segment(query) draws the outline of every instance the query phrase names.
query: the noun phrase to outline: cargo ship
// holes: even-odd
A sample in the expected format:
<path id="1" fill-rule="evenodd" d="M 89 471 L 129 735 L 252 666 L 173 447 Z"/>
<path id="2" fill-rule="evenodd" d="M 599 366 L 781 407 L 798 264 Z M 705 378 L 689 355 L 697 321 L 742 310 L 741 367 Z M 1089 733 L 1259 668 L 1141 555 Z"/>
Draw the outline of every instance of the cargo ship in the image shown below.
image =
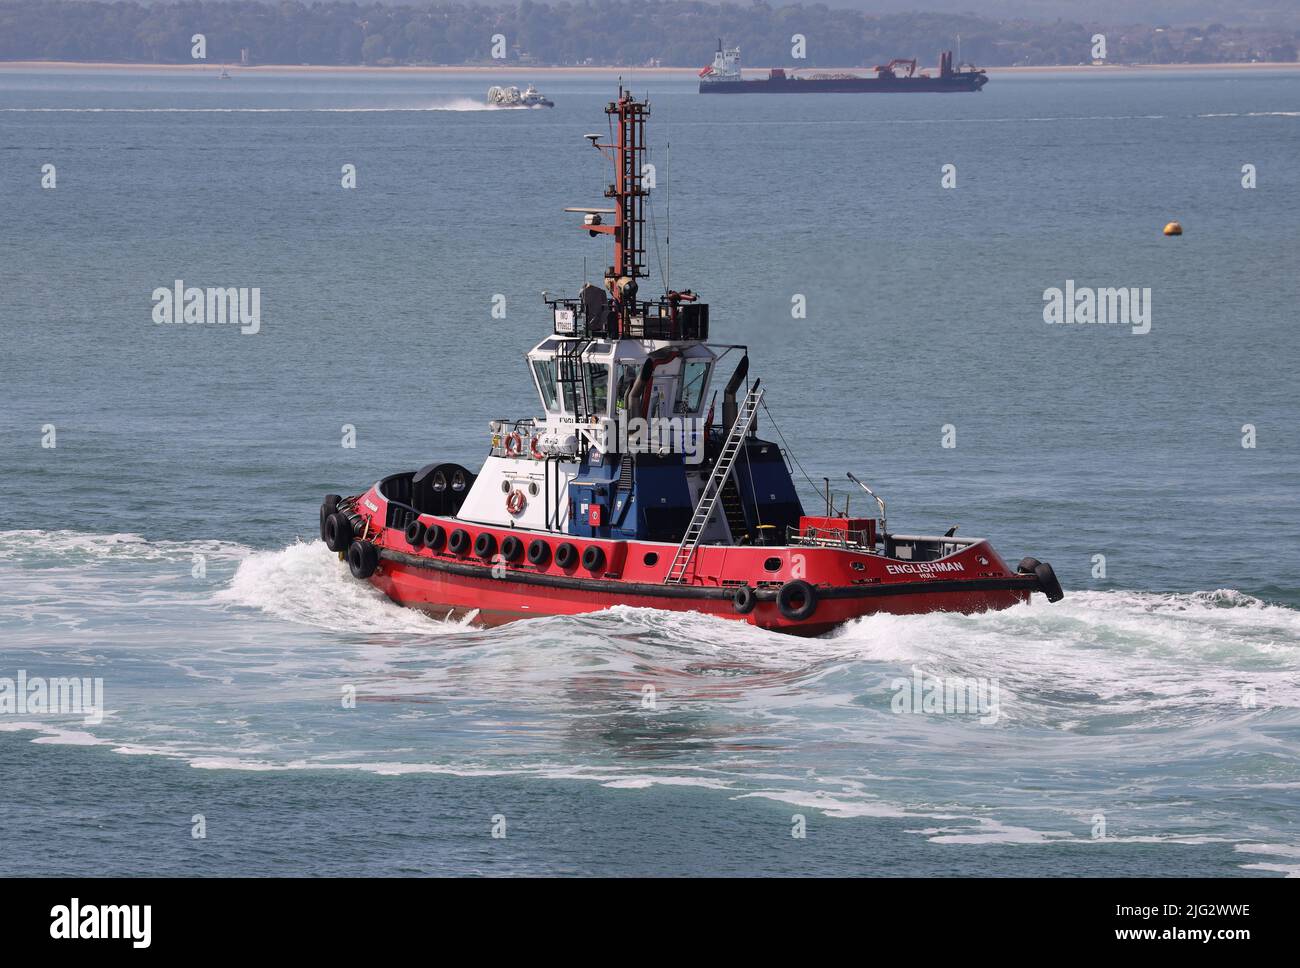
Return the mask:
<path id="1" fill-rule="evenodd" d="M 932 534 L 892 531 L 883 498 L 849 471 L 850 493 L 836 494 L 806 478 L 817 503 L 809 510 L 794 481 L 786 434 L 760 434 L 761 415 L 775 428 L 760 379 L 751 378 L 748 348 L 741 342 L 711 340 L 709 305 L 691 288 L 673 288 L 665 272 L 662 293 L 644 292 L 648 185 L 645 127 L 650 105 L 621 90 L 606 107 L 611 134 L 586 136 L 611 167 L 605 207 L 576 207 L 582 234 L 608 241 L 612 257 L 601 284 L 585 282 L 575 296 L 541 295 L 550 315 L 548 330 L 527 354 L 524 373 L 541 413 L 489 420 L 485 461 L 477 472 L 447 459 L 386 476 L 361 493 L 326 495 L 319 512 L 321 538 L 358 580 L 369 582 L 393 600 L 443 618 L 456 617 L 490 625 L 536 616 L 573 615 L 621 605 L 703 613 L 785 633 L 813 636 L 872 613 L 977 612 L 1012 607 L 1041 592 L 1052 602 L 1064 594 L 1050 565 L 1029 557 L 1010 567 L 985 538 L 958 536 L 956 526 Z M 422 377 L 472 383 L 479 376 L 425 369 Z M 817 353 L 814 336 L 806 334 L 797 352 Z M 495 379 L 500 370 L 485 360 L 482 379 Z M 851 495 L 873 513 L 851 507 Z"/>
<path id="2" fill-rule="evenodd" d="M 979 91 L 989 81 L 985 72 L 970 65 L 953 66 L 952 51 L 941 52 L 937 76 L 933 76 L 926 70 L 917 71 L 917 60 L 896 59 L 874 68 L 875 77 L 848 73 L 815 72 L 803 75 L 781 68 L 772 68 L 765 79 L 746 79 L 742 76 L 739 47 L 724 49 L 720 39 L 713 63 L 700 71 L 699 93 L 943 93 Z"/>

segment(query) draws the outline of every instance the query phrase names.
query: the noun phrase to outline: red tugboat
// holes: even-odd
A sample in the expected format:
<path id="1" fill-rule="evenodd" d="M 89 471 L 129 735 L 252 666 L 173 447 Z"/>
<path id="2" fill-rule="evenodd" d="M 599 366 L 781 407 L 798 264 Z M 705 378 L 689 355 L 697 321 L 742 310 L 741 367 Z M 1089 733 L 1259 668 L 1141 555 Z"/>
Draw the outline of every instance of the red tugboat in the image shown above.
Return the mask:
<path id="1" fill-rule="evenodd" d="M 387 476 L 358 497 L 327 495 L 320 509 L 321 537 L 358 579 L 370 581 L 395 601 L 441 616 L 468 615 L 486 625 L 532 616 L 586 613 L 620 604 L 706 613 L 784 632 L 813 636 L 870 613 L 972 612 L 1011 607 L 1041 590 L 1053 602 L 1063 594 L 1050 565 L 1026 557 L 1014 572 L 984 539 L 896 534 L 889 531 L 883 501 L 851 474 L 879 510 L 879 516 L 851 516 L 827 490 L 823 514 L 806 514 L 779 445 L 758 435 L 756 421 L 765 394 L 759 380 L 750 381 L 747 347 L 709 342 L 709 309 L 692 290 L 669 291 L 648 301 L 639 297 L 648 189 L 642 182 L 648 104 L 622 91 L 608 106 L 612 144 L 587 136 L 613 164 L 612 208 L 578 208 L 586 233 L 611 236 L 614 257 L 602 287 L 586 284 L 575 298 L 543 298 L 552 312 L 552 332 L 527 354 L 544 416 L 490 422 L 491 451 L 478 474 L 451 462 Z M 709 391 L 729 355 L 732 369 L 722 388 L 721 420 L 715 423 Z"/>

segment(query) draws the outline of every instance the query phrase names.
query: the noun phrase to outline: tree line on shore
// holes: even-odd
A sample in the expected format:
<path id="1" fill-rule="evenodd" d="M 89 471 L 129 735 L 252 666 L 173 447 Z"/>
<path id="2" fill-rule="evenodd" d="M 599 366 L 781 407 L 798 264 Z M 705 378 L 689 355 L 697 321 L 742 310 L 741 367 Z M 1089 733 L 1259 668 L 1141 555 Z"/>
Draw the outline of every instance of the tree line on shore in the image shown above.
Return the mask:
<path id="1" fill-rule="evenodd" d="M 0 0 L 0 60 L 108 61 L 165 64 L 194 63 L 192 36 L 203 33 L 208 62 L 279 64 L 354 65 L 430 64 L 435 65 L 502 64 L 625 66 L 701 66 L 711 60 L 716 39 L 741 47 L 747 66 L 828 67 L 870 66 L 897 57 L 918 57 L 925 64 L 936 63 L 939 50 L 960 47 L 962 60 L 990 66 L 1079 64 L 1093 61 L 1093 34 L 1107 34 L 1107 60 L 1120 63 L 1198 63 L 1297 59 L 1297 31 L 1257 28 L 1086 25 L 1061 21 L 995 20 L 971 14 L 908 13 L 879 16 L 817 4 L 707 3 L 696 0 L 520 0 L 515 5 L 497 6 L 456 3 L 402 4 L 233 0 L 189 0 L 177 3 L 99 2 L 92 0 Z"/>

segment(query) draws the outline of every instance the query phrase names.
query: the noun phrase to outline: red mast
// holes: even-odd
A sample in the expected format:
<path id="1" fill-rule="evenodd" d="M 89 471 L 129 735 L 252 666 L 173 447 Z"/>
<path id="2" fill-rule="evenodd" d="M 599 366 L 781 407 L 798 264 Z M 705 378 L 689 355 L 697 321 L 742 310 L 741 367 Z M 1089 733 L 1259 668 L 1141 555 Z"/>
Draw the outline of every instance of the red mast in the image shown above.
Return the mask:
<path id="1" fill-rule="evenodd" d="M 625 93 L 620 89 L 619 99 L 607 105 L 606 114 L 618 117 L 618 140 L 615 146 L 615 184 L 606 189 L 605 196 L 614 199 L 616 207 L 614 277 L 620 281 L 636 279 L 648 275 L 642 263 L 644 256 L 644 200 L 647 194 L 642 184 L 645 149 L 645 121 L 649 113 L 649 104 L 634 100 L 630 93 Z"/>
<path id="2" fill-rule="evenodd" d="M 644 204 L 648 192 L 643 184 L 643 171 L 646 148 L 645 123 L 649 113 L 649 103 L 637 100 L 620 87 L 618 100 L 607 104 L 605 111 L 611 118 L 611 129 L 616 138 L 612 144 L 600 144 L 595 135 L 589 135 L 594 146 L 603 151 L 614 163 L 615 179 L 603 194 L 614 201 L 614 225 L 601 224 L 598 210 L 586 209 L 588 215 L 583 228 L 593 234 L 600 233 L 612 235 L 614 242 L 614 264 L 606 268 L 605 285 L 612 299 L 619 331 L 625 331 L 629 318 L 636 310 L 638 279 L 649 275 L 644 266 L 645 248 Z M 617 119 L 617 128 L 613 131 L 613 119 Z"/>
<path id="3" fill-rule="evenodd" d="M 668 291 L 650 300 L 638 297 L 639 279 L 649 276 L 646 266 L 645 205 L 650 193 L 643 176 L 646 156 L 645 125 L 650 112 L 648 102 L 639 100 L 620 86 L 617 100 L 607 104 L 605 111 L 610 118 L 610 143 L 602 143 L 600 134 L 585 135 L 614 166 L 614 181 L 603 194 L 614 202 L 613 208 L 571 207 L 565 211 L 584 213 L 583 227 L 592 237 L 602 234 L 612 236 L 614 244 L 614 263 L 605 269 L 605 294 L 594 286 L 585 286 L 580 299 L 546 299 L 555 311 L 557 335 L 594 335 L 617 338 L 708 340 L 708 308 L 692 290 Z M 613 215 L 613 224 L 604 224 L 604 215 Z"/>

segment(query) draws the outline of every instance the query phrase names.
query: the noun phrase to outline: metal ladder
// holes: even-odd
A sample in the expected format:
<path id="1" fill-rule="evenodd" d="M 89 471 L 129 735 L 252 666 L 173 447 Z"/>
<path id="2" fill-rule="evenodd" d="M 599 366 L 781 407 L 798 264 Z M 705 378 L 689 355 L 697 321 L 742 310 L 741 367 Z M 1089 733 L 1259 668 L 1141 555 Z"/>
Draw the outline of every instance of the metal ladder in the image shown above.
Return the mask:
<path id="1" fill-rule="evenodd" d="M 572 408 L 575 417 L 580 421 L 585 421 L 589 415 L 590 407 L 587 392 L 588 382 L 583 371 L 583 354 L 591 341 L 584 339 L 575 339 L 562 342 L 555 356 L 556 368 L 556 384 L 562 406 L 566 409 Z M 569 387 L 569 393 L 565 392 L 565 387 Z"/>
<path id="2" fill-rule="evenodd" d="M 728 478 L 756 416 L 757 410 L 765 391 L 756 382 L 747 395 L 739 410 L 712 471 L 702 491 L 692 518 L 667 572 L 663 584 L 681 584 L 698 546 L 703 532 L 711 517 L 724 484 Z"/>

